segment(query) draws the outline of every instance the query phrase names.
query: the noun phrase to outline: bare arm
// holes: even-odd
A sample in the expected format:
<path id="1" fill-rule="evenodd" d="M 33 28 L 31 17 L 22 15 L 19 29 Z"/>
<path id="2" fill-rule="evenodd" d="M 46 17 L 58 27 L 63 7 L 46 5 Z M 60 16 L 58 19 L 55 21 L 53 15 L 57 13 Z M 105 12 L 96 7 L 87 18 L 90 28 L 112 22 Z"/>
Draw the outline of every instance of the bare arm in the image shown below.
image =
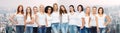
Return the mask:
<path id="1" fill-rule="evenodd" d="M 80 29 L 84 29 L 83 28 L 85 24 L 85 21 L 83 17 L 82 19 L 82 25 Z"/>
<path id="2" fill-rule="evenodd" d="M 15 23 L 16 24 L 18 22 L 14 21 L 13 17 L 14 19 L 15 15 L 11 15 L 13 16 L 10 16 L 9 20 L 14 24 Z"/>
<path id="3" fill-rule="evenodd" d="M 90 28 L 90 24 L 91 22 L 90 23 L 91 19 L 90 16 L 89 19 L 88 25 Z"/>
<path id="4" fill-rule="evenodd" d="M 98 19 L 99 18 L 95 17 L 97 29 L 97 31 L 99 31 L 98 20 Z"/>
<path id="5" fill-rule="evenodd" d="M 38 20 L 38 16 L 36 14 L 35 17 L 35 21 L 38 26 L 39 26 Z"/>
<path id="6" fill-rule="evenodd" d="M 107 22 L 103 25 L 107 26 L 111 21 L 111 18 L 108 16 L 106 16 Z"/>

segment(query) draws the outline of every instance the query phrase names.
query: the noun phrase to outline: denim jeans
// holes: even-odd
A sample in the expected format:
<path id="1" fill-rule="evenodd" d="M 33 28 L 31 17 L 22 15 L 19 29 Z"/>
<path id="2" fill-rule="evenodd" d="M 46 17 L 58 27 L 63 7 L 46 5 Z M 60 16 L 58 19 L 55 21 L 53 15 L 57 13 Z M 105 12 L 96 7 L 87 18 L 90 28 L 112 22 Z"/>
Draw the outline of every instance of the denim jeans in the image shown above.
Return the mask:
<path id="1" fill-rule="evenodd" d="M 33 33 L 37 33 L 38 29 L 38 27 L 33 27 Z"/>
<path id="2" fill-rule="evenodd" d="M 99 28 L 100 32 L 98 33 L 105 33 L 106 28 Z"/>
<path id="3" fill-rule="evenodd" d="M 46 29 L 46 33 L 51 33 L 51 27 L 47 27 Z"/>
<path id="4" fill-rule="evenodd" d="M 87 33 L 84 31 L 86 31 L 84 26 L 83 29 L 79 29 L 82 27 L 78 26 L 77 28 L 79 33 Z"/>
<path id="5" fill-rule="evenodd" d="M 60 23 L 52 23 L 51 28 L 52 26 L 53 33 L 59 33 L 60 31 Z"/>
<path id="6" fill-rule="evenodd" d="M 92 26 L 91 29 L 90 27 L 91 33 L 97 33 L 97 29 L 96 26 Z"/>
<path id="7" fill-rule="evenodd" d="M 77 26 L 75 25 L 69 25 L 69 33 L 77 33 Z"/>
<path id="8" fill-rule="evenodd" d="M 85 33 L 91 33 L 91 32 L 90 28 L 85 27 Z"/>
<path id="9" fill-rule="evenodd" d="M 63 33 L 67 33 L 68 31 L 68 23 L 61 23 L 61 32 Z"/>
<path id="10" fill-rule="evenodd" d="M 6 29 L 6 33 L 13 33 L 11 32 L 15 30 L 11 27 L 13 26 L 7 26 Z"/>
<path id="11" fill-rule="evenodd" d="M 31 26 L 26 26 L 26 33 L 33 33 L 33 27 Z"/>
<path id="12" fill-rule="evenodd" d="M 38 27 L 38 33 L 46 33 L 46 27 L 44 26 L 40 26 L 42 27 Z"/>
<path id="13" fill-rule="evenodd" d="M 17 25 L 16 28 L 16 33 L 24 33 L 24 25 Z"/>

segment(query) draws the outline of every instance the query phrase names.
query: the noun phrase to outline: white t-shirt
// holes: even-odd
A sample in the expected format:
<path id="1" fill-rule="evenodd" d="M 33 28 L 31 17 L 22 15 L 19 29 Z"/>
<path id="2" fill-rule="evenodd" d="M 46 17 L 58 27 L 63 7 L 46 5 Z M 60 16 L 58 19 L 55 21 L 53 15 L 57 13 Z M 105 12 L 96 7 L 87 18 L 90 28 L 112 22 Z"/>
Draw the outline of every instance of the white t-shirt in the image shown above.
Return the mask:
<path id="1" fill-rule="evenodd" d="M 60 21 L 59 12 L 54 12 L 51 14 L 52 18 L 52 23 L 60 23 Z"/>
<path id="2" fill-rule="evenodd" d="M 46 13 L 46 15 L 48 26 L 49 28 L 51 26 L 52 18 L 50 15 L 49 17 Z"/>
<path id="3" fill-rule="evenodd" d="M 101 18 L 98 14 L 96 15 L 98 19 L 98 26 L 101 28 L 105 28 L 107 26 L 104 26 L 106 14 L 103 14 L 103 16 Z"/>
<path id="4" fill-rule="evenodd" d="M 90 16 L 85 16 L 85 27 L 89 28 L 89 24 L 88 26 Z"/>
<path id="5" fill-rule="evenodd" d="M 38 19 L 37 20 L 40 25 L 46 25 L 46 19 L 45 21 L 46 17 L 45 13 L 43 14 L 37 13 Z"/>
<path id="6" fill-rule="evenodd" d="M 30 16 L 27 16 L 26 23 L 28 23 L 32 20 Z M 26 26 L 33 26 L 33 24 L 26 24 Z"/>
<path id="7" fill-rule="evenodd" d="M 73 14 L 71 13 L 69 13 L 69 25 L 78 25 L 78 21 L 76 20 L 78 20 L 77 15 L 78 14 L 74 12 Z"/>
<path id="8" fill-rule="evenodd" d="M 15 21 L 19 22 L 18 23 L 18 24 L 15 25 L 24 25 L 24 15 L 16 14 L 15 15 Z"/>
<path id="9" fill-rule="evenodd" d="M 95 19 L 96 15 L 92 15 L 92 13 L 90 16 L 91 20 L 90 25 L 92 26 L 96 26 L 96 20 Z"/>
<path id="10" fill-rule="evenodd" d="M 68 14 L 62 14 L 62 23 L 68 23 Z"/>
<path id="11" fill-rule="evenodd" d="M 78 12 L 78 20 L 76 21 L 79 21 L 78 26 L 82 26 L 82 18 L 85 18 L 85 14 L 83 10 L 82 12 Z"/>

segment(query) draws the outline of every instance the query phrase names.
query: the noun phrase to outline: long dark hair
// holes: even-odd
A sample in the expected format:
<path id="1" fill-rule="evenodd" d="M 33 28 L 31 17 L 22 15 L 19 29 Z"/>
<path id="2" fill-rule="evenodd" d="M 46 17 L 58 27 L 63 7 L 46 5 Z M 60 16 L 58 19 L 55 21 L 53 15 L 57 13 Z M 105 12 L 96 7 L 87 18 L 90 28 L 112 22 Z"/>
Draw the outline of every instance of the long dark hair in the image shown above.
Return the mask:
<path id="1" fill-rule="evenodd" d="M 60 15 L 61 15 L 65 13 L 67 14 L 67 11 L 64 5 L 61 5 L 60 7 L 60 11 L 59 9 Z M 61 10 L 63 9 L 61 7 L 62 7 L 66 10 Z"/>
<path id="2" fill-rule="evenodd" d="M 19 13 L 24 14 L 23 7 L 23 5 L 19 5 L 17 9 L 17 15 Z M 21 6 L 22 8 L 21 13 L 19 9 Z"/>
<path id="3" fill-rule="evenodd" d="M 26 18 L 27 20 L 27 15 L 30 14 L 30 18 L 32 19 L 32 11 L 30 7 L 29 7 L 28 6 L 26 9 Z M 30 12 L 28 14 L 27 10 L 28 12 L 28 8 L 30 9 Z"/>

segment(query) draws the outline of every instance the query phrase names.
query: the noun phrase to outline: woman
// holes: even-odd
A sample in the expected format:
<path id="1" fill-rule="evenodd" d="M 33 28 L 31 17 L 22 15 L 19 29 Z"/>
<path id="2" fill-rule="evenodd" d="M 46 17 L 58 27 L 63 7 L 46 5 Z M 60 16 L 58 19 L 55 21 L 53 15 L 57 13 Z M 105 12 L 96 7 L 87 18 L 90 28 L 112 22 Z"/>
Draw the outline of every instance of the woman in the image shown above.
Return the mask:
<path id="1" fill-rule="evenodd" d="M 19 5 L 17 9 L 17 13 L 10 17 L 10 21 L 12 21 L 12 23 L 16 25 L 16 33 L 24 33 L 24 16 L 23 5 Z"/>
<path id="2" fill-rule="evenodd" d="M 78 13 L 78 21 L 79 21 L 78 25 L 79 23 L 78 28 L 79 33 L 85 33 L 85 25 L 84 27 L 85 23 L 85 19 L 84 21 L 85 14 L 83 10 L 83 6 L 82 5 L 78 5 L 77 7 Z"/>
<path id="3" fill-rule="evenodd" d="M 54 3 L 53 6 L 53 13 L 51 14 L 52 18 L 52 29 L 54 33 L 59 33 L 60 31 L 59 32 L 60 28 L 60 18 L 59 14 L 58 7 L 57 3 Z"/>
<path id="4" fill-rule="evenodd" d="M 109 16 L 104 13 L 104 9 L 101 7 L 99 7 L 98 10 L 98 14 L 96 15 L 96 19 L 97 31 L 101 33 L 105 33 L 105 29 L 108 24 L 109 24 L 111 20 Z M 106 18 L 106 22 L 105 20 Z"/>
<path id="5" fill-rule="evenodd" d="M 36 22 L 36 18 L 33 25 L 33 33 L 37 33 L 38 29 L 37 31 L 38 28 L 36 27 L 38 27 Z M 33 12 L 34 11 L 33 17 L 34 19 L 37 15 L 38 9 L 35 5 L 33 8 Z"/>
<path id="6" fill-rule="evenodd" d="M 62 18 L 61 21 L 62 21 L 61 24 L 61 32 L 63 33 L 67 33 L 68 31 L 68 16 L 66 8 L 65 9 L 64 5 L 61 5 L 60 8 L 60 17 Z"/>
<path id="7" fill-rule="evenodd" d="M 90 27 L 91 33 L 97 33 L 96 29 L 97 31 L 96 26 L 96 20 L 95 20 L 97 7 L 95 6 L 93 7 L 92 8 L 92 13 L 90 15 L 90 19 L 91 17 L 90 22 Z"/>
<path id="8" fill-rule="evenodd" d="M 77 24 L 78 26 L 77 22 L 78 24 L 77 18 L 78 20 L 77 16 L 76 11 L 75 13 L 74 7 L 75 6 L 71 5 L 68 7 L 70 8 L 69 19 L 69 33 L 77 33 Z"/>
<path id="9" fill-rule="evenodd" d="M 39 14 L 38 12 L 36 18 L 37 22 L 36 20 L 38 27 L 38 33 L 46 33 L 46 25 L 47 27 L 46 16 L 44 10 L 44 6 L 42 5 L 40 5 L 40 9 Z"/>
<path id="10" fill-rule="evenodd" d="M 88 5 L 86 8 L 85 19 L 85 27 L 86 33 L 91 33 L 90 28 L 90 7 Z"/>
<path id="11" fill-rule="evenodd" d="M 30 7 L 27 7 L 26 10 L 25 23 L 25 25 L 26 33 L 33 33 L 33 29 L 34 19 L 32 16 L 32 11 Z"/>
<path id="12" fill-rule="evenodd" d="M 47 22 L 48 23 L 46 33 L 51 33 L 51 25 L 52 19 L 51 15 L 53 11 L 53 8 L 51 6 L 47 6 L 45 9 L 46 16 Z"/>

